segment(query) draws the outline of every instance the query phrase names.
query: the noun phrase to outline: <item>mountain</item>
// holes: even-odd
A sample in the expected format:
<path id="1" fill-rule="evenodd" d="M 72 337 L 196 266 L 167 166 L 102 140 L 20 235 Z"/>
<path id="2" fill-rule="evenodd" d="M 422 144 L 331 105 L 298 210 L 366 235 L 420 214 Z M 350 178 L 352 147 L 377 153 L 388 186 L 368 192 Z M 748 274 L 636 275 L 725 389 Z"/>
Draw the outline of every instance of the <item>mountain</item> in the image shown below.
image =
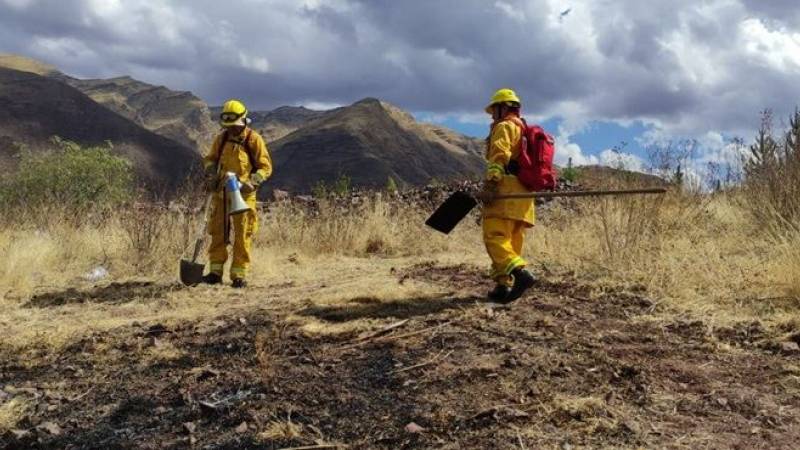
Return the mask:
<path id="1" fill-rule="evenodd" d="M 13 163 L 12 154 L 15 150 L 15 143 L 22 144 L 33 151 L 50 148 L 49 139 L 56 136 L 86 145 L 100 145 L 108 141 L 113 142 L 113 152 L 131 160 L 140 179 L 149 182 L 153 190 L 172 187 L 183 180 L 193 166 L 199 163 L 198 153 L 193 150 L 143 128 L 137 124 L 99 104 L 82 92 L 52 76 L 44 76 L 31 72 L 0 68 L 0 152 L 6 167 Z"/>
<path id="2" fill-rule="evenodd" d="M 56 76 L 60 74 L 56 67 L 33 59 L 18 55 L 2 53 L 0 53 L 0 67 L 26 72 L 34 73 L 43 76 Z"/>
<path id="3" fill-rule="evenodd" d="M 251 127 L 259 132 L 265 139 L 269 143 L 277 140 L 289 134 L 306 125 L 313 120 L 319 119 L 331 111 L 320 111 L 308 109 L 304 107 L 287 106 L 283 106 L 274 110 L 268 111 L 253 111 L 249 112 L 248 117 L 252 120 Z M 212 120 L 217 121 L 222 109 L 221 107 L 214 107 L 210 109 Z"/>
<path id="4" fill-rule="evenodd" d="M 200 99 L 188 92 L 178 92 L 125 77 L 107 79 L 81 80 L 61 73 L 55 67 L 17 55 L 0 55 L 0 67 L 4 67 L 2 100 L 8 104 L 0 116 L 0 145 L 8 163 L 13 142 L 23 142 L 34 148 L 42 147 L 53 134 L 88 145 L 111 140 L 118 151 L 131 157 L 141 175 L 160 182 L 180 178 L 197 154 L 205 152 L 218 127 L 219 108 L 210 108 Z M 479 173 L 482 168 L 483 143 L 442 127 L 417 122 L 411 115 L 390 104 L 374 99 L 366 99 L 352 105 L 327 111 L 316 111 L 301 107 L 286 106 L 270 111 L 252 111 L 253 127 L 262 133 L 270 146 L 275 164 L 275 176 L 268 186 L 298 192 L 309 192 L 320 183 L 330 184 L 343 175 L 349 177 L 354 187 L 385 187 L 391 177 L 399 186 L 424 184 L 434 180 L 464 179 Z M 25 111 L 19 105 L 35 105 Z M 188 155 L 186 149 L 194 150 L 194 155 Z M 29 111 L 39 111 L 39 117 Z"/>
<path id="5" fill-rule="evenodd" d="M 435 180 L 463 179 L 479 174 L 484 165 L 480 141 L 462 136 L 440 127 L 416 122 L 411 115 L 392 105 L 373 98 L 368 98 L 351 105 L 326 112 L 275 142 L 269 143 L 275 165 L 275 174 L 269 185 L 274 188 L 298 192 L 308 192 L 321 182 L 330 183 L 343 175 L 349 177 L 353 186 L 384 188 L 391 177 L 398 185 L 420 185 Z"/>
<path id="6" fill-rule="evenodd" d="M 128 76 L 106 79 L 83 80 L 61 75 L 61 79 L 101 104 L 145 128 L 202 153 L 210 143 L 218 127 L 211 120 L 207 105 L 201 99 L 186 91 L 173 91 L 163 86 L 155 86 L 134 79 Z"/>
<path id="7" fill-rule="evenodd" d="M 210 143 L 218 127 L 210 118 L 208 107 L 204 101 L 189 92 L 171 90 L 163 86 L 156 86 L 136 80 L 128 76 L 106 79 L 81 80 L 64 74 L 53 66 L 30 58 L 11 54 L 0 54 L 0 67 L 52 77 L 73 86 L 99 103 L 145 128 L 156 133 L 202 153 Z"/>

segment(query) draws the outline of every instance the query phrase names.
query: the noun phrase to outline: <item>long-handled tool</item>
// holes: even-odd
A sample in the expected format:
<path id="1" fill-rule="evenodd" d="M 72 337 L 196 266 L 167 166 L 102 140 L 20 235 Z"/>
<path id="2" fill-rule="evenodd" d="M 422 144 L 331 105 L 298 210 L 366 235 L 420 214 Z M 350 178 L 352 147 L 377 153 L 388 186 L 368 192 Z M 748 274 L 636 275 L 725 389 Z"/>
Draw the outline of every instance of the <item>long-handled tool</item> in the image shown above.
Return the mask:
<path id="1" fill-rule="evenodd" d="M 456 225 L 478 204 L 478 200 L 467 191 L 458 191 L 453 194 L 441 204 L 427 220 L 426 225 L 445 234 L 449 234 Z M 615 190 L 581 191 L 546 192 L 538 192 L 498 195 L 493 197 L 493 200 L 568 197 L 582 197 L 641 194 L 662 194 L 667 192 L 666 188 L 647 188 L 643 189 Z"/>
<path id="2" fill-rule="evenodd" d="M 209 194 L 203 210 L 204 218 L 201 222 L 201 227 L 197 234 L 198 238 L 195 242 L 194 248 L 191 260 L 182 259 L 180 262 L 180 279 L 183 284 L 189 286 L 193 286 L 201 283 L 205 266 L 203 263 L 196 263 L 198 257 L 204 246 L 204 238 L 206 234 L 207 222 L 210 216 L 210 208 L 213 194 Z"/>

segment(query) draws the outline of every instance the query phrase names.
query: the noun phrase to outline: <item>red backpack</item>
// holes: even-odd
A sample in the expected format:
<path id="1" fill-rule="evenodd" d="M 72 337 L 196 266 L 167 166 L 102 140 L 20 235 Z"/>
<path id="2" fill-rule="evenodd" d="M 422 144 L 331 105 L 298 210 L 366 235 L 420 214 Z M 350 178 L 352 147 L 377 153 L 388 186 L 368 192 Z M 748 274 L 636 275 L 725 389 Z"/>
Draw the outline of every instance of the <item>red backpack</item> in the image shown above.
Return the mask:
<path id="1" fill-rule="evenodd" d="M 522 132 L 521 149 L 517 160 L 514 169 L 521 184 L 531 191 L 555 190 L 557 186 L 557 172 L 553 164 L 555 149 L 555 143 L 553 137 L 545 132 L 543 128 L 537 125 L 528 125 L 521 117 L 519 122 L 515 121 L 520 127 Z"/>

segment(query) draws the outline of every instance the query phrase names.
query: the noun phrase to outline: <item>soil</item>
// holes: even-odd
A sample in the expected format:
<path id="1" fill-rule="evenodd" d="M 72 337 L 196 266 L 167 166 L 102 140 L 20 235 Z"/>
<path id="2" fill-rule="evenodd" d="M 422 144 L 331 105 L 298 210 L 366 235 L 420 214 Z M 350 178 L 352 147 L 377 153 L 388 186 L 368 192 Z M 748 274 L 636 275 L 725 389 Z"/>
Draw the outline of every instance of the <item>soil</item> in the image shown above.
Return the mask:
<path id="1" fill-rule="evenodd" d="M 32 350 L 20 355 L 0 347 L 0 386 L 6 395 L 24 396 L 37 408 L 13 431 L 0 436 L 0 448 L 85 449 L 150 448 L 269 449 L 305 447 L 370 449 L 641 448 L 674 448 L 791 449 L 800 444 L 800 356 L 785 346 L 765 345 L 767 331 L 752 323 L 714 331 L 701 321 L 666 321 L 657 317 L 659 305 L 644 293 L 582 285 L 575 280 L 541 281 L 530 294 L 509 307 L 484 303 L 481 298 L 490 287 L 479 270 L 469 266 L 442 267 L 432 263 L 396 271 L 398 283 L 413 281 L 438 285 L 451 292 L 442 298 L 384 302 L 362 297 L 342 306 L 310 306 L 298 312 L 288 299 L 284 307 L 171 326 L 143 324 L 91 335 L 53 355 Z M 337 324 L 369 317 L 383 325 L 370 333 L 308 334 L 286 318 L 291 314 Z M 30 307 L 54 307 L 75 301 L 72 296 L 51 295 L 32 300 Z M 157 286 L 144 284 L 134 287 L 158 295 Z M 119 302 L 112 289 L 104 294 Z"/>

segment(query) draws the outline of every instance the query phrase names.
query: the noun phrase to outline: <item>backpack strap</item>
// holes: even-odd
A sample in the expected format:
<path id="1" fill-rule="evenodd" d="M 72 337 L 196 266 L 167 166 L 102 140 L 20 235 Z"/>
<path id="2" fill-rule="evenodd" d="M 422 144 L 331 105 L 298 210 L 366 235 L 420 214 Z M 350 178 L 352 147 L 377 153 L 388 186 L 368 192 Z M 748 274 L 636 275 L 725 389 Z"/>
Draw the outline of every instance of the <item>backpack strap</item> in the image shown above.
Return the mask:
<path id="1" fill-rule="evenodd" d="M 242 142 L 238 144 L 243 146 L 248 156 L 249 161 L 251 165 L 251 173 L 255 173 L 257 170 L 255 163 L 256 159 L 253 154 L 252 150 L 250 146 L 250 139 L 252 131 L 248 126 L 246 129 L 246 133 L 242 141 Z M 222 156 L 222 152 L 225 146 L 230 139 L 229 138 L 228 130 L 224 130 L 223 137 L 221 144 L 220 145 L 219 158 L 216 163 L 219 164 L 219 160 Z"/>
<path id="2" fill-rule="evenodd" d="M 520 144 L 519 142 L 520 149 L 517 157 L 518 159 L 522 152 L 527 150 L 523 146 L 526 146 L 526 138 L 527 140 L 526 132 L 528 127 L 527 123 L 524 118 L 520 117 L 512 117 L 506 120 L 508 120 L 516 124 L 520 129 Z M 514 175 L 516 176 L 519 172 L 519 164 L 518 160 L 512 158 L 506 166 L 505 171 L 507 175 Z"/>

